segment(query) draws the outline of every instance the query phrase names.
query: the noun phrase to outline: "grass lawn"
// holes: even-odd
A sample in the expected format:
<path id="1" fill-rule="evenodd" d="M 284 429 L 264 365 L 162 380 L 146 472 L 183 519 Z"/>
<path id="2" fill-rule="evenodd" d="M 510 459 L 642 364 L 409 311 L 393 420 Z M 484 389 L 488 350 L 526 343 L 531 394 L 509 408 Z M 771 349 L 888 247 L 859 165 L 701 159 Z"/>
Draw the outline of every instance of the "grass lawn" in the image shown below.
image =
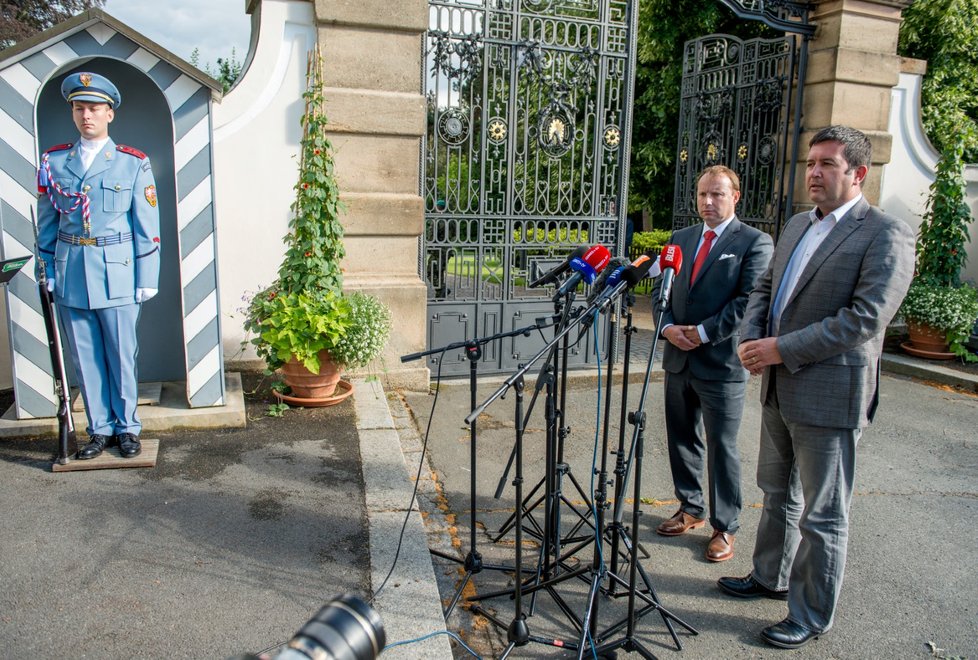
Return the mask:
<path id="1" fill-rule="evenodd" d="M 472 278 L 476 276 L 476 261 L 474 256 L 470 255 L 449 258 L 446 270 L 447 274 L 462 277 Z M 495 284 L 502 284 L 504 273 L 502 262 L 497 259 L 484 259 L 478 276 L 481 280 Z M 516 276 L 514 285 L 521 286 L 525 284 L 525 276 Z"/>

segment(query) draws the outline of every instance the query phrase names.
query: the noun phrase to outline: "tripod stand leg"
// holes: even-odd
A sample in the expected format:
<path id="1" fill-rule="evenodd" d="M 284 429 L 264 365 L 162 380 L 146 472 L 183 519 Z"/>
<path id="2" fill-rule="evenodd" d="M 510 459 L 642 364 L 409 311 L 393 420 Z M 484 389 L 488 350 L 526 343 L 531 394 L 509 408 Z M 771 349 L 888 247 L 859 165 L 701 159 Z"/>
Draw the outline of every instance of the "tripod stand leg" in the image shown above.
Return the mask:
<path id="1" fill-rule="evenodd" d="M 447 620 L 457 604 L 465 588 L 469 582 L 473 574 L 473 573 L 467 571 L 464 578 L 461 583 L 457 588 L 450 605 L 444 610 L 443 617 Z"/>

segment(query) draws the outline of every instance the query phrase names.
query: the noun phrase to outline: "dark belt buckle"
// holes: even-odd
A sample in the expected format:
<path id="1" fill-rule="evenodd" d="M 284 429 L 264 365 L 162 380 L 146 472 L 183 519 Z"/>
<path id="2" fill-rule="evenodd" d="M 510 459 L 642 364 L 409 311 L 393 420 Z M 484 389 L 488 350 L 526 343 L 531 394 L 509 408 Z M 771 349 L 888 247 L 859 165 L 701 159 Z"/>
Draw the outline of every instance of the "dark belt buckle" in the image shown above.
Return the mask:
<path id="1" fill-rule="evenodd" d="M 78 244 L 82 246 L 97 246 L 97 239 L 93 237 L 77 237 Z"/>

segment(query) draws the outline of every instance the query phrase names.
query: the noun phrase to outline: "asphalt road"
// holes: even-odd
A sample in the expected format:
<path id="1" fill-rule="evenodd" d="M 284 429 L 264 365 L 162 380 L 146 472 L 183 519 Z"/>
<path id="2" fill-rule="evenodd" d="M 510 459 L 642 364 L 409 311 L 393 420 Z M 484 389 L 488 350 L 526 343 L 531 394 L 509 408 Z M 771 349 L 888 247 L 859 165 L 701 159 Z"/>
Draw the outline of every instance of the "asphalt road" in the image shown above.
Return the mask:
<path id="1" fill-rule="evenodd" d="M 978 544 L 974 539 L 978 513 L 978 397 L 901 378 L 884 376 L 878 418 L 860 440 L 846 579 L 833 629 L 801 650 L 787 653 L 767 646 L 758 637 L 760 630 L 786 616 L 786 604 L 773 601 L 741 601 L 721 595 L 715 584 L 719 576 L 747 574 L 763 495 L 755 484 L 759 426 L 758 379 L 750 382 L 740 439 L 745 506 L 734 558 L 718 565 L 703 558 L 710 526 L 671 540 L 655 535 L 654 527 L 677 510 L 669 474 L 662 411 L 660 373 L 654 373 L 645 408 L 648 417 L 641 485 L 642 511 L 637 538 L 651 556 L 642 561 L 663 608 L 700 632 L 695 636 L 676 623 L 677 634 L 688 658 L 758 658 L 791 656 L 801 658 L 882 658 L 977 657 L 978 648 Z M 404 393 L 403 400 L 422 432 L 431 418 L 428 446 L 431 483 L 423 488 L 430 545 L 463 558 L 470 550 L 470 434 L 463 421 L 469 410 L 469 390 L 465 380 L 441 386 L 433 416 L 433 395 Z M 490 537 L 511 513 L 515 498 L 511 471 L 501 500 L 492 498 L 515 440 L 513 391 L 493 403 L 477 421 L 476 548 L 486 563 L 513 566 L 515 545 L 512 531 L 496 543 Z M 582 492 L 592 494 L 592 461 L 601 457 L 601 442 L 595 440 L 598 388 L 594 379 L 574 378 L 565 411 L 570 432 L 564 446 L 569 471 L 561 489 L 571 505 L 586 509 Z M 584 618 L 587 583 L 575 577 L 539 593 L 528 624 L 531 635 L 577 643 L 572 617 Z M 457 607 L 448 622 L 483 657 L 498 657 L 506 647 L 506 632 Z M 545 467 L 543 403 L 537 405 L 524 437 L 525 493 L 540 481 Z M 680 657 L 659 610 L 639 618 L 633 638 L 659 658 Z M 463 597 L 513 587 L 509 572 L 485 569 L 473 575 Z M 436 558 L 435 565 L 443 601 L 447 604 L 465 572 L 459 564 Z M 597 612 L 601 630 L 622 618 L 627 599 L 600 598 Z M 535 642 L 516 648 L 511 657 L 570 657 L 576 654 Z M 514 601 L 504 595 L 482 602 L 505 626 L 515 618 Z M 567 560 L 570 568 L 593 565 L 593 543 Z M 536 566 L 537 539 L 524 537 L 524 566 Z M 620 398 L 616 387 L 612 405 L 611 449 L 616 447 Z M 484 401 L 500 384 L 484 378 L 477 398 Z M 565 503 L 561 508 L 564 530 L 580 520 Z M 640 385 L 632 384 L 626 410 L 637 408 Z M 527 403 L 535 384 L 527 381 Z M 531 513 L 542 520 L 542 505 Z M 523 610 L 528 613 L 529 597 L 523 597 Z M 639 653 L 619 653 L 619 657 L 639 657 Z M 605 542 L 602 552 L 610 558 L 610 546 Z M 609 456 L 609 473 L 615 467 L 614 456 Z M 456 646 L 456 657 L 470 657 Z M 626 440 L 632 439 L 632 427 L 627 425 Z M 559 610 L 561 599 L 571 614 Z M 606 637 L 621 640 L 621 632 Z"/>
<path id="2" fill-rule="evenodd" d="M 263 417 L 266 396 L 251 397 L 247 430 L 160 433 L 160 456 L 157 467 L 56 473 L 49 472 L 54 440 L 4 440 L 0 445 L 0 500 L 3 508 L 0 542 L 0 658 L 208 658 L 219 659 L 261 650 L 288 640 L 323 604 L 343 592 L 370 594 L 370 556 L 359 446 L 352 400 L 332 408 L 289 411 L 282 419 Z"/>

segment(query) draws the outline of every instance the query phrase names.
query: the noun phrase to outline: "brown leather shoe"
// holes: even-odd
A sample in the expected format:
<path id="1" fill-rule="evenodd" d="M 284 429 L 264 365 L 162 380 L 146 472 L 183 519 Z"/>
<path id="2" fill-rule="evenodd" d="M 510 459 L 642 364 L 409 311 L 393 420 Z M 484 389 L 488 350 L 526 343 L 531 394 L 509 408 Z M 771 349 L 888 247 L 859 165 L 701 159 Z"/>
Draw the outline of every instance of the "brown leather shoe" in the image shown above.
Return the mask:
<path id="1" fill-rule="evenodd" d="M 664 536 L 676 536 L 681 535 L 693 529 L 701 527 L 705 525 L 705 520 L 691 516 L 680 509 L 673 517 L 660 524 L 656 529 L 657 533 Z"/>
<path id="2" fill-rule="evenodd" d="M 734 535 L 727 532 L 722 532 L 714 530 L 713 535 L 707 547 L 705 555 L 707 560 L 714 562 L 719 562 L 727 560 L 733 557 Z"/>

